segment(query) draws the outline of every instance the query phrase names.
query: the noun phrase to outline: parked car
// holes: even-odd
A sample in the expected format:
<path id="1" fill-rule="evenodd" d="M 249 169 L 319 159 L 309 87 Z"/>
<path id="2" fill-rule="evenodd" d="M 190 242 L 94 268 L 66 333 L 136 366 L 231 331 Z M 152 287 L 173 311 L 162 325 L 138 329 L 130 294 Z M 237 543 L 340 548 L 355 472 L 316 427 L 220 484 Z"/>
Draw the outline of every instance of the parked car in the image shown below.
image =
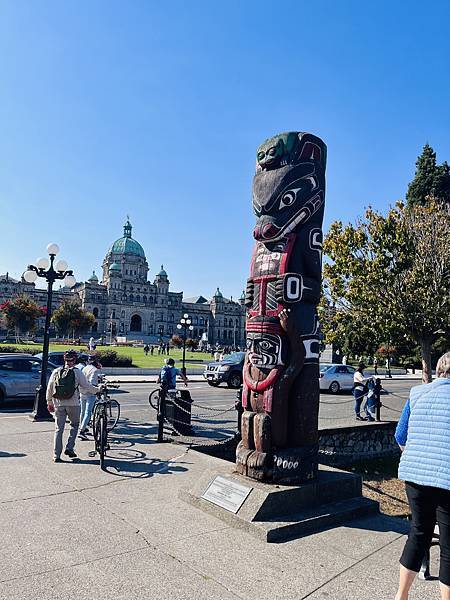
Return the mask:
<path id="1" fill-rule="evenodd" d="M 53 352 L 49 352 L 48 359 L 49 357 L 49 362 L 53 363 L 55 365 L 59 366 L 63 366 L 64 364 L 64 351 L 51 351 Z M 88 358 L 88 354 L 84 353 L 78 353 L 78 358 L 83 358 L 87 361 Z M 42 353 L 39 353 L 34 355 L 42 360 Z"/>
<path id="2" fill-rule="evenodd" d="M 242 383 L 242 374 L 245 356 L 245 352 L 235 352 L 229 355 L 226 355 L 222 361 L 208 363 L 205 368 L 203 376 L 210 386 L 216 386 L 225 381 L 230 388 L 239 388 Z"/>
<path id="3" fill-rule="evenodd" d="M 8 354 L 4 353 L 0 355 L 0 405 L 7 399 L 21 397 L 31 397 L 35 395 L 36 389 L 40 382 L 42 363 L 41 359 L 31 355 L 23 354 Z M 50 362 L 47 369 L 47 380 L 56 366 Z"/>
<path id="4" fill-rule="evenodd" d="M 353 377 L 356 369 L 348 365 L 334 364 L 320 364 L 320 371 L 319 380 L 320 390 L 327 390 L 336 395 L 340 390 L 351 390 L 354 384 Z"/>

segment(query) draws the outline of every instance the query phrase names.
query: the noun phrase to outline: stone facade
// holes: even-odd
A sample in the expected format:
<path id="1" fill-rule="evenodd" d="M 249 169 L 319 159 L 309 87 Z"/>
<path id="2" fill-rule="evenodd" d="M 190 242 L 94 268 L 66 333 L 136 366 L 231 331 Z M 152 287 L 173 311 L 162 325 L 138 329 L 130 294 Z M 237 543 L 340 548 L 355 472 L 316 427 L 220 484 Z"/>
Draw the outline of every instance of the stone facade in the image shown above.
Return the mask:
<path id="1" fill-rule="evenodd" d="M 153 282 L 148 280 L 149 266 L 142 246 L 132 238 L 132 226 L 128 219 L 124 226 L 124 235 L 111 245 L 102 263 L 102 281 L 93 273 L 87 282 L 76 284 L 72 289 L 64 288 L 54 291 L 53 305 L 55 309 L 67 298 L 77 298 L 85 309 L 94 314 L 96 321 L 90 333 L 95 336 L 103 335 L 113 338 L 119 336 L 151 342 L 166 341 L 178 331 L 176 326 L 183 314 L 187 313 L 192 321 L 193 328 L 192 335 L 194 339 L 206 338 L 211 345 L 245 346 L 245 309 L 242 296 L 239 302 L 224 298 L 218 287 L 211 301 L 201 296 L 183 299 L 183 293 L 170 291 L 170 280 L 162 265 Z M 42 305 L 46 305 L 46 291 L 38 289 L 32 284 L 12 279 L 7 274 L 0 277 L 0 303 L 22 293 L 26 293 Z"/>

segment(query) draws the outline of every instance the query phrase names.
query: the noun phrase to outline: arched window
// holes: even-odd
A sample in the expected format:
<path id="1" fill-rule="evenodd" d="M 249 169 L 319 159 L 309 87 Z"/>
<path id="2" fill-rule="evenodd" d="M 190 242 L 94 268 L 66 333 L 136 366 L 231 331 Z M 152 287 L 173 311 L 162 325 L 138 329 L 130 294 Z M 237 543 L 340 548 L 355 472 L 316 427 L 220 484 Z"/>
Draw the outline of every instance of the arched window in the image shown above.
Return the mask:
<path id="1" fill-rule="evenodd" d="M 98 309 L 96 306 L 93 310 L 93 314 L 95 318 L 98 318 Z"/>
<path id="2" fill-rule="evenodd" d="M 138 294 L 136 297 L 136 302 L 140 302 L 140 297 Z"/>
<path id="3" fill-rule="evenodd" d="M 199 321 L 200 325 L 204 325 L 204 318 L 202 317 L 201 316 Z"/>
<path id="4" fill-rule="evenodd" d="M 133 302 L 133 294 L 130 294 L 129 297 L 129 301 L 132 302 Z"/>
<path id="5" fill-rule="evenodd" d="M 198 317 L 195 315 L 193 319 L 194 323 L 194 324 L 198 324 Z"/>
<path id="6" fill-rule="evenodd" d="M 227 332 L 225 329 L 223 333 L 223 337 L 226 341 L 227 337 Z"/>
<path id="7" fill-rule="evenodd" d="M 150 296 L 149 299 L 149 303 L 152 304 L 153 304 L 153 297 Z"/>
<path id="8" fill-rule="evenodd" d="M 136 314 L 131 317 L 130 326 L 130 331 L 135 332 L 141 332 L 142 330 L 142 320 L 140 316 Z"/>
<path id="9" fill-rule="evenodd" d="M 146 303 L 147 301 L 147 296 L 144 295 L 143 298 L 143 302 Z"/>

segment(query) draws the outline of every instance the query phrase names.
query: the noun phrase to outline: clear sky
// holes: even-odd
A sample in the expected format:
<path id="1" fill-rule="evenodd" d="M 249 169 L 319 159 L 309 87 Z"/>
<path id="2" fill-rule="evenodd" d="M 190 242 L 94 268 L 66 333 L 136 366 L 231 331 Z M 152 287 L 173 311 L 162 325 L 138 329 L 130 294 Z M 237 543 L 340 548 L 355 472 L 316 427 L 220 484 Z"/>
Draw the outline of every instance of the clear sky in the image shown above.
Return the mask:
<path id="1" fill-rule="evenodd" d="M 328 146 L 327 191 L 324 230 L 335 220 L 354 221 L 367 205 L 383 210 L 403 196 L 414 173 L 414 162 L 426 141 L 436 149 L 439 161 L 450 160 L 449 1 L 367 2 L 345 0 L 315 1 L 292 0 L 162 1 L 142 0 L 34 1 L 0 0 L 0 271 L 18 277 L 29 262 L 44 254 L 48 241 L 56 241 L 78 280 L 86 280 L 94 268 L 100 275 L 100 265 L 110 244 L 121 235 L 126 215 L 130 214 L 134 236 L 146 250 L 151 280 L 164 262 L 174 291 L 211 296 L 218 285 L 227 297 L 239 295 L 247 279 L 252 245 L 251 187 L 256 147 L 267 138 L 285 130 L 309 131 L 322 137 Z"/>

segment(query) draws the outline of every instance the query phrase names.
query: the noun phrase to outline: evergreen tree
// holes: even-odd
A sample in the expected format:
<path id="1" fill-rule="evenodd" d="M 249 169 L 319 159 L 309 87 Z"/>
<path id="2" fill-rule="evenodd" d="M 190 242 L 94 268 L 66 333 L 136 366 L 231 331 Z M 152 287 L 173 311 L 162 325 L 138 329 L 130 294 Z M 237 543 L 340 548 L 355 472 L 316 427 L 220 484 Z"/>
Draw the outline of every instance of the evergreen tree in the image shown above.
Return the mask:
<path id="1" fill-rule="evenodd" d="M 418 158 L 416 162 L 416 172 L 413 181 L 409 184 L 406 196 L 408 208 L 419 205 L 426 205 L 431 201 L 435 200 L 439 201 L 450 202 L 450 171 L 448 163 L 445 161 L 442 165 L 438 165 L 436 161 L 436 154 L 430 145 L 426 144 L 423 149 L 422 153 Z"/>

